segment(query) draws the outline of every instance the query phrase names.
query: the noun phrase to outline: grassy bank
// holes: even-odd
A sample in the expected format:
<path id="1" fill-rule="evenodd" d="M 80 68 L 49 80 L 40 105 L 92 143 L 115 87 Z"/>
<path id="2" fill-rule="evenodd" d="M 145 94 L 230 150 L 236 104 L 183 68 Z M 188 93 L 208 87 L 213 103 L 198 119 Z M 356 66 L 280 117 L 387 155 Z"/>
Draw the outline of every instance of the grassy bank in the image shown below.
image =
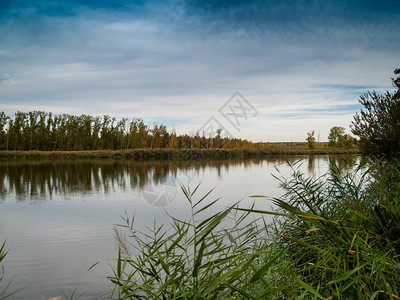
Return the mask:
<path id="1" fill-rule="evenodd" d="M 272 148 L 254 149 L 144 149 L 122 150 L 109 150 L 87 151 L 0 151 L 0 159 L 39 159 L 44 158 L 48 159 L 69 158 L 67 159 L 85 158 L 132 159 L 168 159 L 172 158 L 187 159 L 216 158 L 231 158 L 247 156 L 251 157 L 271 155 L 308 155 L 343 154 L 356 154 L 359 152 L 353 149 L 351 150 L 339 148 L 333 148 L 323 147 L 314 149 L 310 149 L 303 147 L 270 147 Z"/>
<path id="2" fill-rule="evenodd" d="M 280 199 L 271 199 L 275 205 L 274 211 L 262 211 L 244 207 L 239 203 L 211 216 L 207 211 L 219 200 L 212 198 L 211 193 L 197 196 L 197 187 L 192 190 L 182 187 L 192 212 L 190 218 L 181 220 L 171 217 L 172 231 L 156 225 L 144 232 L 137 232 L 133 220 L 126 218 L 126 223 L 115 231 L 120 247 L 113 276 L 109 278 L 116 285 L 115 293 L 119 299 L 400 299 L 400 164 L 396 162 L 380 162 L 373 165 L 360 164 L 358 168 L 339 168 L 333 164 L 328 173 L 318 178 L 305 176 L 294 165 L 292 177 L 280 179 L 284 194 Z M 272 224 L 266 224 L 263 217 L 272 215 L 276 218 Z M 130 245 L 136 249 L 131 252 Z M 129 238 L 124 237 L 124 230 Z"/>

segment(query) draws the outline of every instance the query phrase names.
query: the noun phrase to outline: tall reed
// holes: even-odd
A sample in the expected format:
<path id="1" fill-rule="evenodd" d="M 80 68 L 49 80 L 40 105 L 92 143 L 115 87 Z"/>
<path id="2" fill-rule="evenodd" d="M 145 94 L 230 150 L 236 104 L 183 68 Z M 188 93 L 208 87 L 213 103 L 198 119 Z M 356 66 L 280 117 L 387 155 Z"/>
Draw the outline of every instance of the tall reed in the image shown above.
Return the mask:
<path id="1" fill-rule="evenodd" d="M 275 238 L 276 246 L 286 249 L 284 259 L 292 264 L 301 280 L 318 289 L 323 298 L 340 299 L 399 299 L 400 293 L 399 233 L 400 225 L 399 221 L 400 195 L 399 181 L 388 179 L 395 175 L 399 179 L 399 163 L 387 163 L 388 168 L 385 173 L 378 171 L 375 163 L 371 168 L 361 164 L 356 170 L 345 171 L 332 164 L 330 173 L 320 178 L 307 178 L 296 169 L 292 177 L 281 182 L 287 193 L 280 199 L 275 200 L 279 212 L 287 214 L 284 218 L 278 218 L 279 228 L 276 233 L 280 238 Z"/>
<path id="2" fill-rule="evenodd" d="M 3 242 L 3 243 L 0 247 L 0 265 L 1 263 L 0 270 L 0 300 L 9 298 L 10 297 L 17 293 L 20 290 L 17 290 L 10 292 L 9 289 L 12 282 L 10 281 L 6 283 L 4 282 L 5 280 L 5 269 L 3 264 L 2 264 L 8 252 L 5 247 L 5 242 Z"/>
<path id="3" fill-rule="evenodd" d="M 121 245 L 113 276 L 109 278 L 115 285 L 115 294 L 121 299 L 311 299 L 400 299 L 400 265 L 399 261 L 400 225 L 399 211 L 400 207 L 400 164 L 395 162 L 385 164 L 385 173 L 381 167 L 362 164 L 355 168 L 340 168 L 332 164 L 329 172 L 321 177 L 306 177 L 296 165 L 292 166 L 293 174 L 290 178 L 278 178 L 285 193 L 280 199 L 273 199 L 276 208 L 272 211 L 265 211 L 248 208 L 240 208 L 237 204 L 210 216 L 209 211 L 219 199 L 209 200 L 211 192 L 195 200 L 197 187 L 192 191 L 188 188 L 182 187 L 191 209 L 191 219 L 179 220 L 171 216 L 172 230 L 166 230 L 163 225 L 157 225 L 145 232 L 136 231 L 132 221 L 126 216 L 123 228 L 127 229 L 133 248 L 133 256 L 126 249 L 127 245 Z M 268 225 L 264 219 L 265 215 L 274 215 L 274 221 Z"/>

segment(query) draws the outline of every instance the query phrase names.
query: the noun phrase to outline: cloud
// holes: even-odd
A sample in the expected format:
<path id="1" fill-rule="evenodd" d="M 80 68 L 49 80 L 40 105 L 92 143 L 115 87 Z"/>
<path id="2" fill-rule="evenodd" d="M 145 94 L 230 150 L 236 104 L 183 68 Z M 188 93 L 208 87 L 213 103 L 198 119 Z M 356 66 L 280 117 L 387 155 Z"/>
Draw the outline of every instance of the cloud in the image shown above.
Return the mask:
<path id="1" fill-rule="evenodd" d="M 393 28 L 399 15 L 399 5 L 395 2 L 357 2 L 345 3 L 334 1 L 321 2 L 274 1 L 270 2 L 248 1 L 166 1 L 76 1 L 12 1 L 2 3 L 0 23 L 0 107 L 10 113 L 19 110 L 44 109 L 59 113 L 83 113 L 97 115 L 108 114 L 116 116 L 141 117 L 150 122 L 164 122 L 182 132 L 195 131 L 227 101 L 234 92 L 239 91 L 260 111 L 268 111 L 236 135 L 243 137 L 245 133 L 253 140 L 283 138 L 290 140 L 303 140 L 303 136 L 310 126 L 329 132 L 327 126 L 348 125 L 357 109 L 357 97 L 366 91 L 391 89 L 390 78 L 398 60 L 399 37 Z M 296 131 L 286 124 L 296 124 Z M 282 114 L 281 108 L 291 112 Z"/>

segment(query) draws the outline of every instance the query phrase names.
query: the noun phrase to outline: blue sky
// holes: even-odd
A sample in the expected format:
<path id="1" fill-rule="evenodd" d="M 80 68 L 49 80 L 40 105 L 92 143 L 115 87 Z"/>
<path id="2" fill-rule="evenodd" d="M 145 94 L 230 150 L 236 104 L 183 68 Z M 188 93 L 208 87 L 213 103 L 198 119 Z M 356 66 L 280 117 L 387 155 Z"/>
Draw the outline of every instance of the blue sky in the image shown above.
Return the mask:
<path id="1" fill-rule="evenodd" d="M 142 118 L 149 124 L 162 123 L 180 133 L 194 133 L 213 116 L 234 136 L 259 141 L 304 141 L 307 131 L 316 130 L 322 140 L 326 140 L 330 128 L 338 125 L 348 128 L 354 114 L 361 108 L 357 103 L 358 96 L 373 88 L 380 92 L 393 89 L 390 80 L 396 67 L 400 67 L 400 36 L 397 29 L 400 12 L 400 1 L 156 1 L 85 1 L 81 0 L 47 1 L 1 0 L 0 5 L 0 109 L 10 114 L 16 111 L 43 110 L 60 113 L 102 115 L 107 114 L 119 117 Z M 241 121 L 237 129 L 222 116 L 219 109 L 238 91 L 258 112 Z"/>

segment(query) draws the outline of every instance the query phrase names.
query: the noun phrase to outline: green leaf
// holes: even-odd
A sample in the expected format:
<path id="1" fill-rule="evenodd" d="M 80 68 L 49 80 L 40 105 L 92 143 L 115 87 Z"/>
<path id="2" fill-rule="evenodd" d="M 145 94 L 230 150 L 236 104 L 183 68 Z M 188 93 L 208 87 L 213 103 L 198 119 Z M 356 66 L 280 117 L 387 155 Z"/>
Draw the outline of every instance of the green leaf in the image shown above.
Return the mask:
<path id="1" fill-rule="evenodd" d="M 269 211 L 260 210 L 254 209 L 236 208 L 234 208 L 234 210 L 247 212 L 254 213 L 266 214 L 271 215 L 280 216 L 289 217 L 293 217 L 290 215 L 285 214 Z"/>
<path id="2" fill-rule="evenodd" d="M 328 283 L 328 284 L 332 284 L 337 283 L 341 281 L 343 281 L 347 279 L 354 274 L 366 266 L 369 263 L 366 263 L 350 271 L 343 274 L 337 278 L 329 282 Z"/>
<path id="3" fill-rule="evenodd" d="M 294 270 L 290 270 L 290 272 L 295 281 L 302 287 L 306 290 L 311 293 L 317 297 L 321 299 L 326 299 L 326 297 L 324 297 L 317 291 L 312 287 L 300 279 L 293 271 Z"/>
<path id="4" fill-rule="evenodd" d="M 201 265 L 204 250 L 206 246 L 206 244 L 204 240 L 203 241 L 200 248 L 196 258 L 196 260 L 194 264 L 192 276 L 195 277 L 197 276 L 199 266 Z"/>
<path id="5" fill-rule="evenodd" d="M 121 263 L 121 250 L 120 247 L 118 252 L 117 267 L 117 274 L 118 278 L 121 278 L 122 274 Z"/>
<path id="6" fill-rule="evenodd" d="M 247 298 L 248 299 L 258 300 L 260 298 L 255 297 L 244 291 L 234 286 L 227 283 L 226 284 L 227 286 L 233 290 L 234 290 L 239 293 L 243 296 Z"/>
<path id="7" fill-rule="evenodd" d="M 256 272 L 250 280 L 250 283 L 252 283 L 256 281 L 262 276 L 266 273 L 267 273 L 270 268 L 275 262 L 283 253 L 283 251 L 279 253 L 274 257 L 270 260 Z"/>
<path id="8" fill-rule="evenodd" d="M 207 226 L 207 227 L 202 230 L 202 231 L 198 233 L 199 241 L 197 242 L 201 242 L 214 228 L 218 226 L 223 219 L 228 215 L 236 204 L 219 214 L 215 215 L 215 216 L 212 220 Z"/>

